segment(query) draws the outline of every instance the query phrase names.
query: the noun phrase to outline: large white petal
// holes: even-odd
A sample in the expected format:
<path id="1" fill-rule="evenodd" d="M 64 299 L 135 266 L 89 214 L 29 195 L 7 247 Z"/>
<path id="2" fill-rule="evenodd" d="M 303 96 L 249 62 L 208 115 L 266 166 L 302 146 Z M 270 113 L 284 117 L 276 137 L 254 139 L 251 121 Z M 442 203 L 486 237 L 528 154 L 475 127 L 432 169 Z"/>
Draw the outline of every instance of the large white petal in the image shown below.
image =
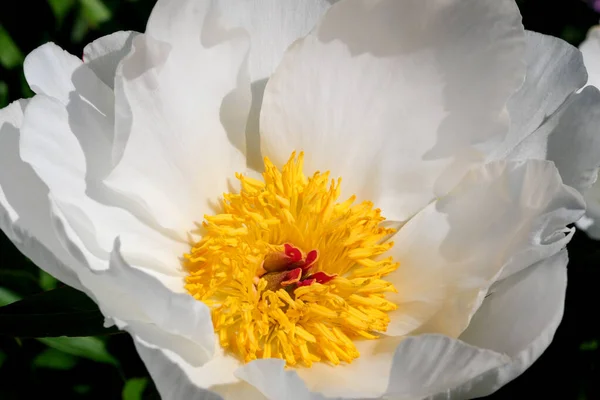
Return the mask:
<path id="1" fill-rule="evenodd" d="M 123 251 L 129 261 L 137 265 L 163 272 L 169 275 L 181 276 L 181 270 L 178 258 L 188 249 L 187 244 L 169 239 L 143 223 L 125 210 L 98 202 L 88 196 L 93 187 L 88 178 L 98 164 L 105 162 L 108 151 L 102 152 L 98 122 L 85 112 L 70 113 L 69 107 L 64 107 L 59 101 L 39 94 L 29 102 L 21 132 L 20 150 L 22 158 L 31 165 L 50 190 L 49 195 L 65 217 L 69 226 L 75 231 L 88 251 L 99 261 L 98 268 L 106 269 L 115 237 L 121 236 L 125 243 Z M 97 158 L 85 157 L 90 154 L 95 154 Z"/>
<path id="2" fill-rule="evenodd" d="M 232 0 L 222 2 L 222 18 L 229 27 L 242 27 L 250 33 L 251 47 L 249 58 L 249 69 L 250 77 L 253 82 L 269 78 L 281 60 L 286 49 L 296 40 L 308 34 L 325 12 L 337 0 L 306 0 L 302 1 L 292 0 Z"/>
<path id="3" fill-rule="evenodd" d="M 62 248 L 66 248 L 70 257 L 84 267 L 76 271 L 79 286 L 98 303 L 104 315 L 123 329 L 185 355 L 186 359 L 196 365 L 209 358 L 212 351 L 212 327 L 207 307 L 184 292 L 178 258 L 187 247 L 186 243 L 177 243 L 149 228 L 123 210 L 97 203 L 86 195 L 86 178 L 87 166 L 80 137 L 71 130 L 81 133 L 69 117 L 67 108 L 55 99 L 38 94 L 28 105 L 21 134 L 21 153 L 49 188 L 50 214 L 53 218 L 46 227 L 54 230 Z M 125 239 L 124 253 L 133 266 L 126 263 L 119 254 L 114 255 L 109 269 L 109 258 L 114 240 L 118 236 Z M 81 127 L 88 127 L 93 138 L 93 123 L 83 120 Z M 186 344 L 173 348 L 177 344 Z"/>
<path id="4" fill-rule="evenodd" d="M 595 210 L 599 210 L 598 201 L 593 199 L 594 190 L 587 190 L 596 179 L 598 166 L 600 166 L 600 93 L 595 87 L 586 87 L 582 92 L 571 95 L 554 113 L 546 118 L 543 124 L 516 146 L 506 157 L 511 160 L 544 159 L 554 162 L 564 183 L 585 194 L 587 215 L 593 217 Z M 563 228 L 577 220 L 573 220 L 578 214 L 550 203 L 548 208 L 530 237 L 522 243 L 522 247 L 504 269 L 500 280 L 556 253 L 569 242 L 575 230 Z M 578 221 L 579 226 L 585 221 Z"/>
<path id="5" fill-rule="evenodd" d="M 507 357 L 499 353 L 469 345 L 461 341 L 440 335 L 422 335 L 405 339 L 394 353 L 394 362 L 386 395 L 398 400 L 406 400 L 419 399 L 436 394 L 442 398 L 438 393 L 442 392 L 468 381 L 474 380 L 484 385 L 488 382 L 481 382 L 481 375 L 506 363 Z M 454 398 L 473 398 L 469 395 L 462 397 L 458 396 Z"/>
<path id="6" fill-rule="evenodd" d="M 525 36 L 526 44 L 525 60 L 527 65 L 526 79 L 518 91 L 512 96 L 507 104 L 511 120 L 510 130 L 504 142 L 495 149 L 491 159 L 504 159 L 519 144 L 546 122 L 547 118 L 562 106 L 566 99 L 585 84 L 587 77 L 581 54 L 577 49 L 561 39 L 533 32 L 527 31 Z"/>
<path id="7" fill-rule="evenodd" d="M 584 62 L 588 72 L 589 78 L 587 84 L 600 87 L 600 27 L 593 27 L 588 33 L 586 40 L 580 45 L 580 49 L 583 55 Z M 588 234 L 592 239 L 600 239 L 600 181 L 597 181 L 590 189 L 585 192 L 585 196 L 587 207 L 585 217 L 578 221 L 577 226 Z M 586 123 L 589 120 L 585 118 Z"/>
<path id="8" fill-rule="evenodd" d="M 109 87 L 114 91 L 115 80 L 117 68 L 120 62 L 128 55 L 132 48 L 132 41 L 139 33 L 131 31 L 120 31 L 100 38 L 95 41 L 88 44 L 84 49 L 84 54 L 83 59 L 86 65 Z M 110 156 L 102 155 L 105 159 L 113 161 L 109 164 L 112 166 L 116 164 L 122 155 L 126 144 L 126 140 L 115 140 L 115 125 L 111 126 L 111 142 L 113 147 Z M 105 192 L 102 196 L 106 196 Z"/>
<path id="9" fill-rule="evenodd" d="M 263 162 L 260 152 L 259 117 L 263 98 L 264 89 L 268 79 L 280 62 L 286 49 L 296 40 L 307 35 L 320 18 L 335 0 L 263 0 L 259 1 L 251 0 L 230 0 L 221 2 L 223 21 L 229 27 L 242 27 L 250 34 L 251 47 L 248 62 L 249 74 L 251 79 L 252 103 L 246 126 L 247 165 L 262 172 Z"/>
<path id="10" fill-rule="evenodd" d="M 19 155 L 19 142 L 24 110 L 28 104 L 28 100 L 21 100 L 11 104 L 0 111 L 0 228 L 22 253 L 44 270 L 70 286 L 81 289 L 81 285 L 75 271 L 81 267 L 76 261 L 62 246 L 52 228 L 53 224 L 48 197 L 48 188 L 39 178 L 28 164 L 24 162 Z"/>
<path id="11" fill-rule="evenodd" d="M 567 252 L 565 250 L 558 254 L 510 277 L 497 285 L 474 316 L 468 329 L 461 335 L 461 339 L 470 344 L 505 354 L 510 357 L 510 362 L 497 369 L 489 371 L 481 378 L 481 382 L 472 381 L 451 391 L 453 398 L 479 397 L 489 395 L 519 375 L 532 365 L 550 344 L 563 315 L 567 279 L 566 268 L 568 261 Z"/>
<path id="12" fill-rule="evenodd" d="M 402 338 L 382 336 L 380 339 L 359 341 L 355 343 L 361 356 L 350 364 L 345 364 L 334 367 L 324 363 L 315 363 L 310 369 L 300 368 L 296 372 L 304 381 L 310 391 L 314 393 L 321 393 L 327 397 L 366 398 L 379 397 L 385 392 L 390 380 L 390 372 L 394 363 L 394 354 Z"/>
<path id="13" fill-rule="evenodd" d="M 523 256 L 524 248 L 537 237 L 552 238 L 551 242 L 559 241 L 560 246 L 550 246 L 556 253 L 571 237 L 564 238 L 565 223 L 575 222 L 583 213 L 584 205 L 580 193 L 562 183 L 557 170 L 551 162 L 533 160 L 525 162 L 496 162 L 472 170 L 450 194 L 431 204 L 407 223 L 394 237 L 395 245 L 391 253 L 401 266 L 389 276 L 399 292 L 388 297 L 400 306 L 391 315 L 389 334 L 404 335 L 426 322 L 418 331 L 443 333 L 455 337 L 462 332 L 481 303 L 488 289 L 508 262 Z"/>
<path id="14" fill-rule="evenodd" d="M 239 363 L 231 358 L 217 357 L 203 367 L 193 368 L 176 354 L 157 347 L 134 336 L 134 343 L 139 354 L 153 379 L 162 398 L 173 400 L 205 400 L 236 399 L 263 400 L 267 399 L 261 392 L 251 385 L 235 377 L 234 370 L 239 367 Z"/>
<path id="15" fill-rule="evenodd" d="M 158 278 L 136 268 L 125 261 L 120 252 L 121 242 L 117 238 L 111 257 L 109 270 L 97 271 L 82 277 L 82 283 L 93 293 L 105 316 L 113 319 L 119 327 L 144 340 L 152 343 L 161 348 L 178 353 L 185 360 L 195 366 L 204 365 L 213 357 L 215 338 L 209 309 L 205 304 L 196 300 L 187 293 L 173 292 Z"/>
<path id="16" fill-rule="evenodd" d="M 503 158 L 516 160 L 533 159 L 547 159 L 555 162 L 564 182 L 584 193 L 596 179 L 597 169 L 600 164 L 600 99 L 600 93 L 592 88 L 584 89 L 582 93 L 573 94 L 585 84 L 589 74 L 591 81 L 598 72 L 595 68 L 600 69 L 600 64 L 596 61 L 600 48 L 596 34 L 593 29 L 582 47 L 582 54 L 562 40 L 530 32 L 527 33 L 527 77 L 525 83 L 509 102 L 509 110 L 511 114 L 511 131 L 507 139 L 492 158 Z M 584 60 L 588 71 L 583 66 Z"/>
<path id="17" fill-rule="evenodd" d="M 600 96 L 594 89 L 586 89 L 583 93 L 573 94 L 585 84 L 587 75 L 583 65 L 581 53 L 572 46 L 559 39 L 527 31 L 527 47 L 526 51 L 527 75 L 523 86 L 511 98 L 508 104 L 511 117 L 511 130 L 503 144 L 496 150 L 490 159 L 509 159 L 513 160 L 544 159 L 554 161 L 564 182 L 582 192 L 595 180 L 597 166 L 600 165 L 600 137 L 597 133 L 600 122 Z M 571 238 L 575 230 L 563 231 L 563 227 L 573 222 L 574 214 L 550 205 L 544 217 L 540 219 L 537 228 L 523 244 L 522 250 L 504 267 L 500 280 L 559 251 Z"/>
<path id="18" fill-rule="evenodd" d="M 183 0 L 161 0 L 156 5 L 149 20 L 146 34 L 138 36 L 133 40 L 131 53 L 118 66 L 115 86 L 117 115 L 115 136 L 118 143 L 126 143 L 122 159 L 105 182 L 116 193 L 133 200 L 136 206 L 145 211 L 145 218 L 163 228 L 174 231 L 181 237 L 208 213 L 212 213 L 220 195 L 228 190 L 228 180 L 234 179 L 234 171 L 243 171 L 245 167 L 245 125 L 250 105 L 250 88 L 246 62 L 249 45 L 247 35 L 240 29 L 227 30 L 220 22 L 220 11 L 218 2 Z"/>
<path id="19" fill-rule="evenodd" d="M 38 94 L 45 94 L 55 98 L 66 104 L 68 100 L 69 93 L 73 90 L 72 73 L 83 63 L 78 58 L 63 50 L 53 43 L 46 43 L 31 52 L 26 58 L 24 62 L 24 73 L 29 85 L 34 92 Z"/>
<path id="20" fill-rule="evenodd" d="M 594 87 L 588 86 L 581 92 L 574 95 L 553 114 L 535 131 L 515 147 L 507 157 L 512 160 L 535 159 L 546 159 L 554 162 L 559 170 L 564 182 L 583 193 L 596 181 L 597 173 L 600 162 L 600 92 Z"/>
<path id="21" fill-rule="evenodd" d="M 27 81 L 34 92 L 38 94 L 43 94 L 54 98 L 66 105 L 73 101 L 73 97 L 86 102 L 100 114 L 110 121 L 113 121 L 114 107 L 114 97 L 111 88 L 101 81 L 92 70 L 79 59 L 65 51 L 53 43 L 46 43 L 33 51 L 27 56 L 24 62 L 24 71 Z M 108 136 L 112 136 L 112 128 L 104 133 Z"/>
<path id="22" fill-rule="evenodd" d="M 121 244 L 119 239 L 115 240 L 115 246 L 111 256 L 109 268 L 102 269 L 94 268 L 93 263 L 98 261 L 85 247 L 62 213 L 55 204 L 51 204 L 52 215 L 56 218 L 52 221 L 57 236 L 61 244 L 68 249 L 73 258 L 84 267 L 76 271 L 82 288 L 99 306 L 106 319 L 107 326 L 115 324 L 120 328 L 127 331 L 137 338 L 153 343 L 163 349 L 180 355 L 183 360 L 193 366 L 198 366 L 207 363 L 213 355 L 215 342 L 210 313 L 206 305 L 183 292 L 181 278 L 175 288 L 174 280 L 159 273 L 153 273 L 139 269 L 125 261 L 121 253 Z"/>
<path id="23" fill-rule="evenodd" d="M 421 335 L 404 339 L 386 338 L 376 341 L 373 347 L 381 346 L 381 353 L 366 351 L 361 353 L 361 357 L 351 365 L 334 367 L 319 364 L 317 369 L 301 369 L 285 371 L 281 360 L 261 360 L 252 362 L 241 368 L 236 374 L 255 386 L 271 400 L 286 398 L 294 400 L 315 400 L 324 398 L 357 399 L 387 398 L 402 400 L 420 399 L 456 387 L 508 362 L 508 357 L 493 351 L 475 347 L 458 340 L 441 335 Z M 281 377 L 277 382 L 269 382 L 262 378 L 268 375 Z M 303 378 L 304 383 L 298 379 L 298 375 Z M 360 367 L 353 364 L 362 363 Z"/>
<path id="24" fill-rule="evenodd" d="M 140 33 L 131 31 L 120 31 L 100 38 L 88 44 L 84 49 L 83 60 L 109 88 L 114 88 L 114 81 L 118 64 L 131 50 L 132 40 Z"/>
<path id="25" fill-rule="evenodd" d="M 346 0 L 333 5 L 313 33 L 291 46 L 267 86 L 261 113 L 261 144 L 263 153 L 279 165 L 283 164 L 294 150 L 306 152 L 305 163 L 307 171 L 328 170 L 344 179 L 343 190 L 348 194 L 357 193 L 360 198 L 373 200 L 389 219 L 406 220 L 436 196 L 442 194 L 453 186 L 472 162 L 483 160 L 489 145 L 503 138 L 509 128 L 504 107 L 509 97 L 519 86 L 524 76 L 524 36 L 519 13 L 513 1 L 496 0 L 468 1 L 446 0 L 380 1 Z"/>

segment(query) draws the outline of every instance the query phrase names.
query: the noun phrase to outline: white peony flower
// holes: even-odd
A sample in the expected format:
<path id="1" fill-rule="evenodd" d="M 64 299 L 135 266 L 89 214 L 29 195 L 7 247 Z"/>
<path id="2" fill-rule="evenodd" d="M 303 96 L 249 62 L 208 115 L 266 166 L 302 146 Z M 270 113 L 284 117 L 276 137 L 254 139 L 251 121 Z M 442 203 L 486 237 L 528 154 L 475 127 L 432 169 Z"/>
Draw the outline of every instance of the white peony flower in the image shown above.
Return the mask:
<path id="1" fill-rule="evenodd" d="M 586 40 L 580 45 L 580 49 L 583 55 L 584 63 L 588 72 L 588 80 L 587 85 L 591 85 L 596 87 L 600 87 L 600 27 L 596 26 L 589 30 Z M 577 222 L 577 226 L 588 234 L 592 239 L 600 239 L 600 181 L 597 180 L 589 190 L 585 191 L 584 196 L 586 203 L 586 215 Z M 587 113 L 600 113 L 600 110 L 588 110 Z"/>
<path id="2" fill-rule="evenodd" d="M 43 269 L 95 299 L 109 323 L 129 332 L 162 397 L 166 399 L 306 399 L 338 398 L 461 399 L 489 395 L 527 369 L 549 345 L 562 316 L 566 283 L 567 245 L 585 206 L 580 193 L 592 184 L 600 156 L 597 131 L 600 96 L 593 86 L 576 93 L 588 79 L 578 50 L 557 39 L 525 31 L 513 0 L 254 0 L 159 0 L 143 34 L 120 31 L 87 45 L 82 61 L 50 43 L 35 50 L 25 60 L 25 76 L 37 96 L 16 102 L 0 112 L 0 226 L 17 247 Z"/>

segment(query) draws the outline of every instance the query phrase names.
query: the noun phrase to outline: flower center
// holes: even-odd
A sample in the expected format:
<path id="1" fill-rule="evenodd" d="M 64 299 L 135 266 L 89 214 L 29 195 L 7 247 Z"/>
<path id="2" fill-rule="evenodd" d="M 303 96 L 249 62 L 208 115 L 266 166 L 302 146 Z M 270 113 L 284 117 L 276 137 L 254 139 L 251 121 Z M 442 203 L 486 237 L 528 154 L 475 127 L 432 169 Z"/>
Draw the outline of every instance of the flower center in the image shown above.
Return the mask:
<path id="1" fill-rule="evenodd" d="M 393 285 L 381 278 L 399 267 L 391 258 L 380 257 L 394 245 L 384 239 L 395 230 L 382 227 L 380 223 L 385 220 L 371 202 L 355 203 L 355 196 L 339 203 L 341 179 L 329 181 L 329 173 L 316 172 L 311 178 L 303 175 L 303 155 L 294 153 L 281 171 L 265 158 L 264 182 L 237 174 L 242 186 L 239 194 L 229 193 L 224 195 L 221 214 L 206 217 L 198 232 L 202 237 L 184 257 L 184 266 L 189 274 L 186 278 L 186 290 L 211 308 L 213 325 L 222 347 L 237 355 L 246 362 L 259 358 L 281 357 L 290 366 L 302 363 L 307 366 L 322 360 L 336 365 L 343 361 L 349 363 L 359 355 L 353 340 L 378 338 L 377 333 L 385 331 L 389 322 L 388 312 L 397 307 L 385 298 L 386 293 L 396 291 Z"/>

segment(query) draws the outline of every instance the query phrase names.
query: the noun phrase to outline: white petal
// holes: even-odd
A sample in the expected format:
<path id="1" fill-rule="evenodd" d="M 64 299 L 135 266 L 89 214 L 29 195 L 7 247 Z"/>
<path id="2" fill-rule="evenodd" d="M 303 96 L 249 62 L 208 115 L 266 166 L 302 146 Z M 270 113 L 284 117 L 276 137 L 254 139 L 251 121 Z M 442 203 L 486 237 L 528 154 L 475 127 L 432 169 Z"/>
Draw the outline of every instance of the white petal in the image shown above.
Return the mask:
<path id="1" fill-rule="evenodd" d="M 94 270 L 92 264 L 77 271 L 83 289 L 99 306 L 109 325 L 116 324 L 120 329 L 128 331 L 136 338 L 152 343 L 162 349 L 181 355 L 181 359 L 193 366 L 202 366 L 211 360 L 214 350 L 215 339 L 209 309 L 205 304 L 196 300 L 188 294 L 172 290 L 169 278 L 156 273 L 150 274 L 127 263 L 120 252 L 120 243 L 118 238 L 115 242 L 115 248 L 111 255 L 110 268 L 102 270 Z M 78 260 L 82 265 L 88 263 L 92 258 L 66 223 L 55 227 L 59 238 Z M 56 213 L 60 218 L 60 210 Z"/>
<path id="2" fill-rule="evenodd" d="M 401 343 L 394 355 L 394 364 L 391 372 L 387 395 L 395 399 L 401 400 L 418 399 L 444 391 L 471 380 L 478 380 L 481 375 L 506 363 L 507 357 L 496 352 L 471 346 L 463 342 L 440 335 L 422 335 L 414 337 L 409 337 Z M 457 396 L 447 398 L 473 398 Z"/>
<path id="3" fill-rule="evenodd" d="M 241 27 L 249 32 L 251 43 L 251 49 L 249 57 L 249 65 L 250 77 L 253 82 L 269 78 L 279 63 L 287 47 L 296 40 L 308 34 L 325 12 L 336 0 L 305 0 L 300 2 L 296 0 L 236 0 L 222 2 L 221 11 L 224 22 L 229 28 Z"/>
<path id="4" fill-rule="evenodd" d="M 163 399 L 177 400 L 236 399 L 261 400 L 267 399 L 257 389 L 234 376 L 235 369 L 239 367 L 239 363 L 230 358 L 217 357 L 203 367 L 196 368 L 192 367 L 175 354 L 156 347 L 134 336 L 134 342 L 139 353 L 155 383 L 160 394 Z"/>
<path id="5" fill-rule="evenodd" d="M 309 369 L 300 368 L 296 370 L 286 371 L 282 360 L 262 360 L 250 362 L 235 373 L 257 387 L 271 400 L 286 398 L 296 400 L 331 398 L 356 399 L 388 398 L 399 399 L 417 399 L 453 388 L 509 361 L 508 357 L 490 350 L 481 349 L 442 335 L 420 335 L 403 339 L 397 338 L 385 338 L 378 340 L 360 343 L 361 357 L 352 364 L 334 367 L 318 363 Z M 281 377 L 265 383 L 265 376 Z M 301 376 L 304 382 L 298 380 L 297 374 Z"/>
<path id="6" fill-rule="evenodd" d="M 528 32 L 528 65 L 527 78 L 522 88 L 511 99 L 509 106 L 512 120 L 511 131 L 507 139 L 492 158 L 517 160 L 534 159 L 547 159 L 555 162 L 565 184 L 572 186 L 583 193 L 596 179 L 597 169 L 600 164 L 600 135 L 598 135 L 600 122 L 600 94 L 593 88 L 584 89 L 582 93 L 573 93 L 584 85 L 587 77 L 581 54 L 572 46 L 559 39 Z M 589 72 L 593 75 L 593 68 L 586 64 Z M 588 47 L 594 43 L 589 41 Z"/>
<path id="7" fill-rule="evenodd" d="M 404 335 L 427 321 L 418 331 L 443 333 L 456 338 L 465 328 L 481 303 L 489 287 L 497 279 L 506 263 L 522 255 L 523 249 L 536 235 L 552 236 L 553 241 L 563 237 L 564 225 L 557 227 L 557 221 L 564 224 L 567 215 L 572 223 L 582 215 L 584 205 L 579 193 L 562 183 L 553 163 L 533 160 L 526 162 L 497 162 L 472 170 L 449 195 L 431 204 L 407 223 L 394 237 L 395 245 L 390 254 L 400 263 L 399 269 L 387 278 L 396 285 L 399 293 L 389 295 L 389 299 L 399 305 L 398 310 L 392 312 L 389 334 Z"/>
<path id="8" fill-rule="evenodd" d="M 24 62 L 24 70 L 27 81 L 35 93 L 47 95 L 56 99 L 66 105 L 72 100 L 71 96 L 76 95 L 87 102 L 100 113 L 112 121 L 114 110 L 114 99 L 112 90 L 101 81 L 92 70 L 79 59 L 52 43 L 46 43 L 33 51 L 27 56 Z"/>
<path id="9" fill-rule="evenodd" d="M 251 45 L 248 63 L 252 94 L 252 104 L 246 125 L 246 132 L 248 165 L 257 170 L 262 171 L 263 161 L 260 151 L 259 120 L 260 110 L 262 104 L 263 94 L 267 80 L 280 62 L 286 49 L 296 40 L 306 35 L 335 0 L 264 0 L 260 1 L 250 0 L 235 0 L 222 3 L 222 22 L 231 28 L 242 27 L 250 34 Z"/>
<path id="10" fill-rule="evenodd" d="M 366 398 L 380 397 L 385 392 L 390 380 L 390 374 L 394 360 L 394 352 L 403 338 L 389 337 L 384 335 L 378 340 L 363 340 L 354 342 L 361 356 L 350 364 L 345 364 L 333 367 L 325 363 L 316 363 L 310 368 L 298 368 L 297 373 L 304 381 L 308 389 L 314 393 L 321 393 L 327 397 Z"/>
<path id="11" fill-rule="evenodd" d="M 209 309 L 205 304 L 196 300 L 187 293 L 175 293 L 165 286 L 159 279 L 137 269 L 126 262 L 120 252 L 120 242 L 116 239 L 114 250 L 111 255 L 110 268 L 104 271 L 98 271 L 82 278 L 82 282 L 94 295 L 105 316 L 113 318 L 119 327 L 144 340 L 168 350 L 176 352 L 188 362 L 195 366 L 203 365 L 213 357 L 215 338 Z"/>
<path id="12" fill-rule="evenodd" d="M 574 95 L 556 112 L 549 117 L 542 126 L 530 135 L 511 152 L 507 158 L 512 160 L 535 159 L 546 159 L 554 162 L 559 170 L 564 183 L 575 188 L 583 193 L 595 182 L 600 161 L 600 92 L 595 87 L 589 86 L 581 92 Z"/>
<path id="13" fill-rule="evenodd" d="M 83 112 L 69 113 L 69 106 L 65 108 L 59 101 L 43 96 L 36 96 L 29 104 L 27 108 L 21 134 L 20 148 L 22 158 L 31 165 L 50 190 L 50 195 L 60 212 L 66 219 L 65 223 L 71 227 L 89 252 L 100 261 L 99 268 L 103 269 L 107 267 L 114 240 L 117 236 L 121 236 L 125 243 L 124 252 L 129 262 L 172 275 L 181 276 L 181 267 L 178 259 L 188 248 L 187 244 L 169 239 L 141 222 L 123 209 L 106 205 L 91 198 L 88 194 L 93 191 L 93 181 L 89 180 L 90 173 L 96 171 L 98 166 L 107 161 L 110 147 L 102 147 L 101 132 L 102 126 L 92 116 L 97 114 Z"/>
<path id="14" fill-rule="evenodd" d="M 585 41 L 580 45 L 580 49 L 583 55 L 584 63 L 588 72 L 588 80 L 587 84 L 600 87 L 600 27 L 596 26 L 591 29 L 588 33 Z"/>
<path id="15" fill-rule="evenodd" d="M 65 106 L 70 116 L 69 121 L 70 128 L 78 135 L 86 156 L 90 161 L 88 165 L 88 172 L 91 178 L 98 180 L 104 178 L 112 167 L 111 156 L 114 139 L 114 94 L 111 87 L 107 86 L 92 70 L 90 64 L 85 64 L 80 60 L 52 43 L 48 43 L 36 49 L 26 57 L 24 68 L 28 82 L 36 93 L 45 95 L 54 98 Z M 95 183 L 92 188 L 97 190 L 99 185 Z"/>
<path id="16" fill-rule="evenodd" d="M 33 261 L 38 266 L 64 283 L 81 290 L 81 286 L 75 270 L 81 268 L 73 257 L 62 246 L 52 228 L 52 217 L 48 200 L 48 188 L 39 178 L 28 164 L 19 157 L 19 140 L 24 110 L 27 105 L 28 100 L 21 100 L 11 104 L 0 111 L 0 228 L 22 253 Z"/>
<path id="17" fill-rule="evenodd" d="M 291 46 L 266 88 L 261 115 L 261 137 L 263 154 L 281 166 L 294 150 L 306 152 L 307 171 L 326 170 L 344 178 L 343 190 L 348 194 L 357 193 L 360 198 L 373 200 L 388 218 L 400 221 L 408 218 L 439 194 L 443 194 L 453 186 L 471 163 L 483 160 L 488 143 L 504 138 L 508 127 L 503 105 L 518 87 L 524 76 L 523 54 L 524 37 L 519 14 L 513 1 L 491 0 L 478 1 L 436 0 L 427 2 L 384 0 L 379 1 L 349 0 L 333 4 L 314 33 Z"/>
<path id="18" fill-rule="evenodd" d="M 285 361 L 280 359 L 262 359 L 251 362 L 237 370 L 235 374 L 238 377 L 251 384 L 263 393 L 269 399 L 282 399 L 305 400 L 316 399 L 316 396 L 312 396 L 303 381 L 294 370 L 288 371 L 284 370 Z"/>
<path id="19" fill-rule="evenodd" d="M 486 299 L 482 306 L 474 316 L 469 327 L 460 338 L 475 346 L 507 354 L 511 359 L 509 363 L 495 370 L 487 372 L 482 378 L 481 382 L 473 381 L 454 390 L 451 394 L 456 398 L 469 398 L 489 395 L 525 371 L 543 352 L 551 342 L 563 315 L 567 279 L 566 268 L 568 259 L 566 250 L 501 282 Z"/>
<path id="20" fill-rule="evenodd" d="M 117 67 L 119 62 L 130 52 L 132 40 L 140 33 L 131 31 L 120 31 L 100 38 L 88 44 L 84 49 L 83 60 L 108 87 L 114 88 L 114 81 Z"/>
<path id="21" fill-rule="evenodd" d="M 524 140 L 538 128 L 564 103 L 566 98 L 585 85 L 587 76 L 583 63 L 581 53 L 574 47 L 560 39 L 528 31 L 526 35 L 526 59 L 527 69 L 525 81 L 521 87 L 510 99 L 508 103 L 508 108 L 511 120 L 510 130 L 503 144 L 496 148 L 492 159 L 504 159 L 520 142 Z"/>
<path id="22" fill-rule="evenodd" d="M 581 92 L 573 95 L 535 131 L 516 147 L 507 157 L 512 160 L 545 159 L 554 162 L 561 176 L 563 183 L 572 187 L 583 193 L 591 193 L 585 196 L 589 215 L 594 215 L 594 210 L 600 211 L 600 206 L 594 206 L 599 203 L 592 200 L 594 192 L 586 190 L 596 180 L 597 170 L 600 163 L 600 93 L 594 87 L 588 87 Z M 504 269 L 500 280 L 556 253 L 569 242 L 575 230 L 566 226 L 577 221 L 580 216 L 580 209 L 576 207 L 566 208 L 558 202 L 548 203 L 547 208 L 526 241 L 522 242 L 522 247 Z"/>
<path id="23" fill-rule="evenodd" d="M 547 159 L 555 162 L 564 182 L 582 191 L 595 179 L 595 169 L 600 163 L 600 141 L 597 134 L 597 127 L 600 122 L 600 96 L 591 89 L 576 95 L 572 94 L 585 83 L 586 77 L 581 55 L 575 48 L 561 40 L 527 31 L 527 77 L 525 83 L 509 102 L 511 117 L 511 130 L 507 139 L 492 158 L 507 158 L 512 160 Z M 555 207 L 547 210 L 546 219 L 541 219 L 535 232 L 524 245 L 523 249 L 504 269 L 501 279 L 557 252 L 570 240 L 574 230 L 564 231 L 564 226 L 573 222 L 574 213 Z"/>
<path id="24" fill-rule="evenodd" d="M 121 161 L 105 182 L 114 191 L 134 200 L 136 206 L 144 210 L 149 223 L 155 223 L 184 237 L 186 231 L 194 228 L 193 222 L 202 220 L 205 213 L 213 214 L 219 196 L 228 190 L 228 180 L 234 180 L 234 171 L 244 171 L 245 124 L 250 104 L 250 88 L 246 68 L 248 41 L 246 35 L 239 30 L 227 31 L 220 25 L 218 3 L 208 1 L 168 0 L 158 2 L 151 16 L 146 34 L 133 39 L 132 51 L 119 65 L 115 84 L 117 116 L 116 127 L 116 141 L 126 145 Z"/>
<path id="25" fill-rule="evenodd" d="M 83 63 L 76 57 L 63 50 L 53 43 L 46 43 L 33 51 L 27 56 L 24 62 L 24 72 L 27 80 L 32 90 L 38 94 L 45 94 L 55 98 L 64 103 L 68 103 L 68 95 L 73 89 L 73 84 L 71 80 L 73 72 Z"/>
<path id="26" fill-rule="evenodd" d="M 580 49 L 583 55 L 584 62 L 588 72 L 589 78 L 587 83 L 596 87 L 600 86 L 600 27 L 596 26 L 589 30 L 586 40 L 580 45 Z M 596 183 L 588 190 L 584 194 L 587 206 L 586 211 L 586 216 L 577 222 L 577 226 L 588 234 L 593 239 L 600 239 L 600 182 L 596 180 Z M 589 118 L 585 118 L 586 123 Z"/>

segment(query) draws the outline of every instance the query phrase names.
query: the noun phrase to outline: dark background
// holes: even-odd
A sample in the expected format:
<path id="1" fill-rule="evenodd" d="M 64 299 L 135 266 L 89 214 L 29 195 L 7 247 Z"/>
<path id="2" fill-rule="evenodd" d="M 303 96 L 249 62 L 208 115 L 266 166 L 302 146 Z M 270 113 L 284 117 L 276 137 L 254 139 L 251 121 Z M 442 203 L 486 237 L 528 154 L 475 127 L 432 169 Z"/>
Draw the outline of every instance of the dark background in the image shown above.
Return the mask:
<path id="1" fill-rule="evenodd" d="M 0 399 L 31 399 L 47 396 L 65 399 L 120 399 L 129 400 L 159 398 L 144 366 L 135 352 L 131 339 L 125 333 L 94 338 L 55 340 L 18 339 L 0 336 Z M 600 399 L 599 342 L 600 301 L 598 295 L 600 280 L 600 243 L 589 239 L 579 231 L 568 247 L 570 257 L 565 315 L 551 346 L 528 371 L 493 395 L 490 399 L 563 399 L 587 400 Z M 54 0 L 10 1 L 4 0 L 0 18 L 0 108 L 14 100 L 32 95 L 23 77 L 22 64 L 24 55 L 45 42 L 53 41 L 72 54 L 80 55 L 86 43 L 117 30 L 143 30 L 154 0 Z M 582 0 L 518 0 L 525 28 L 562 38 L 576 46 L 583 40 L 589 28 L 599 23 L 600 17 L 589 3 Z M 0 306 L 61 285 L 23 257 L 0 231 Z"/>

